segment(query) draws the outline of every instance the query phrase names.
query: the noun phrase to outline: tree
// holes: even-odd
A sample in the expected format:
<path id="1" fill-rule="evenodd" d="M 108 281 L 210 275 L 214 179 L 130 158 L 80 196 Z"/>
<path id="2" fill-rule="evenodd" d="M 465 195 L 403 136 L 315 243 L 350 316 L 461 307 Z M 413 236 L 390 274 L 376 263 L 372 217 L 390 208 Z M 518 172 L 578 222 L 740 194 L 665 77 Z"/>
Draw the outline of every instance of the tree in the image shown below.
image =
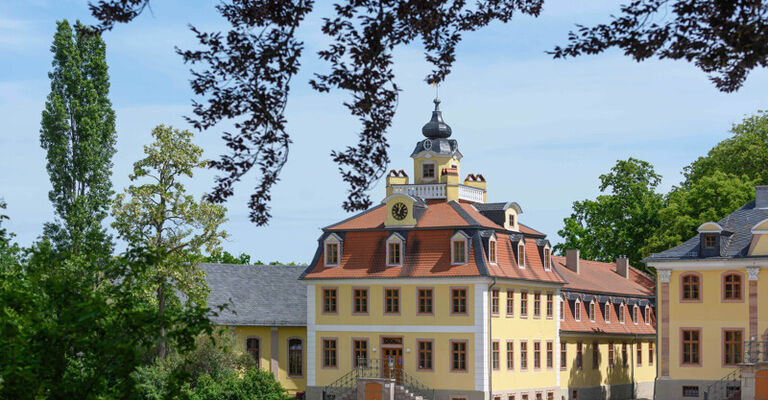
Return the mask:
<path id="1" fill-rule="evenodd" d="M 627 256 L 631 264 L 642 269 L 640 262 L 642 258 L 641 248 L 659 227 L 659 211 L 662 206 L 662 195 L 654 192 L 661 180 L 661 176 L 656 173 L 650 163 L 631 158 L 627 160 L 619 160 L 609 173 L 600 176 L 600 192 L 608 192 L 594 199 L 573 202 L 573 212 L 570 217 L 564 219 L 564 228 L 557 232 L 565 241 L 556 245 L 554 249 L 561 253 L 570 248 L 579 249 L 585 258 L 608 262 L 612 261 L 621 256 Z"/>
<path id="2" fill-rule="evenodd" d="M 112 211 L 115 221 L 112 225 L 118 232 L 118 236 L 128 242 L 129 246 L 136 249 L 146 248 L 157 256 L 156 261 L 145 280 L 148 284 L 147 290 L 154 295 L 161 317 L 168 307 L 180 307 L 180 293 L 188 304 L 204 305 L 207 298 L 207 289 L 203 272 L 196 266 L 202 259 L 202 252 L 218 253 L 221 240 L 228 236 L 220 227 L 226 220 L 224 207 L 204 200 L 197 201 L 187 193 L 181 179 L 192 178 L 194 169 L 204 167 L 208 162 L 201 159 L 202 149 L 191 142 L 192 133 L 160 125 L 151 132 L 156 141 L 144 148 L 145 158 L 136 162 L 130 181 L 147 181 L 137 186 L 131 185 L 121 194 L 116 197 Z M 165 341 L 165 326 L 162 326 L 158 354 L 163 359 L 167 353 Z"/>
<path id="3" fill-rule="evenodd" d="M 116 138 L 115 129 L 115 117 L 109 98 L 109 80 L 105 58 L 105 44 L 97 32 L 86 35 L 76 34 L 68 22 L 64 20 L 57 23 L 57 29 L 51 49 L 54 55 L 50 74 L 51 87 L 42 116 L 40 136 L 41 145 L 47 152 L 47 168 L 52 186 L 49 196 L 58 218 L 56 222 L 47 224 L 45 233 L 59 250 L 65 249 L 75 256 L 83 254 L 105 257 L 111 253 L 110 239 L 101 224 L 107 214 L 112 191 L 110 178 Z M 78 22 L 75 26 L 76 31 L 90 30 Z"/>
<path id="4" fill-rule="evenodd" d="M 577 25 L 577 32 L 570 32 L 568 36 L 569 43 L 566 47 L 557 46 L 551 53 L 556 58 L 573 57 L 585 54 L 597 54 L 615 46 L 622 50 L 639 62 L 655 56 L 661 59 L 685 60 L 693 63 L 709 76 L 719 90 L 726 92 L 736 91 L 742 86 L 749 72 L 755 68 L 768 66 L 768 4 L 761 0 L 745 1 L 721 0 L 634 0 L 627 5 L 622 5 L 620 16 L 612 16 L 612 21 L 591 27 Z"/>
<path id="5" fill-rule="evenodd" d="M 241 253 L 239 256 L 235 256 L 227 251 L 223 251 L 216 254 L 212 254 L 204 258 L 204 262 L 212 263 L 235 264 L 244 264 L 246 265 L 251 264 L 251 256 L 245 253 Z M 257 261 L 256 265 L 263 264 L 259 261 Z"/>

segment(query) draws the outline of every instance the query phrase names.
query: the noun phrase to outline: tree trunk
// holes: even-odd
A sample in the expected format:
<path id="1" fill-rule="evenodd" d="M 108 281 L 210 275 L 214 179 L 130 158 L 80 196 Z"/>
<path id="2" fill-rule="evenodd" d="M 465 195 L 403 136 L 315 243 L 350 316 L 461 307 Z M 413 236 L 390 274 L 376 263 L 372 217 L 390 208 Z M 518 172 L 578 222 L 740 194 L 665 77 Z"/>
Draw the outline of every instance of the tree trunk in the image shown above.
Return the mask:
<path id="1" fill-rule="evenodd" d="M 158 358 L 163 359 L 167 358 L 166 332 L 164 318 L 165 303 L 164 288 L 164 283 L 161 283 L 158 289 L 157 295 L 158 297 L 158 307 L 161 320 L 160 339 L 158 349 Z"/>

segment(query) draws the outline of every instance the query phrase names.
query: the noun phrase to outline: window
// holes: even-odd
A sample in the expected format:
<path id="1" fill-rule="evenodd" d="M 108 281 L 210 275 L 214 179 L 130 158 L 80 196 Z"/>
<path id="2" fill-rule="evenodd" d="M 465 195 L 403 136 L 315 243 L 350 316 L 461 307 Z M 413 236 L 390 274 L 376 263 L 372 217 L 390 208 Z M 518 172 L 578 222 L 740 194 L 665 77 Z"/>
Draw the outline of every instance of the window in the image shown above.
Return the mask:
<path id="1" fill-rule="evenodd" d="M 499 301 L 500 293 L 499 289 L 493 289 L 491 293 L 492 294 L 491 301 L 491 311 L 492 315 L 497 316 L 499 315 Z"/>
<path id="2" fill-rule="evenodd" d="M 354 358 L 353 362 L 355 367 L 366 367 L 368 359 L 368 342 L 364 338 L 359 340 L 353 340 L 353 354 Z"/>
<path id="3" fill-rule="evenodd" d="M 737 301 L 742 300 L 741 279 L 741 275 L 734 273 L 729 273 L 724 276 L 723 281 L 723 300 Z"/>
<path id="4" fill-rule="evenodd" d="M 508 224 L 510 228 L 510 229 L 514 229 L 515 221 L 515 214 L 509 214 L 508 217 Z"/>
<path id="5" fill-rule="evenodd" d="M 541 312 L 541 293 L 539 292 L 535 292 L 534 295 L 534 311 L 533 309 L 534 318 L 540 318 Z"/>
<path id="6" fill-rule="evenodd" d="M 528 292 L 526 291 L 521 291 L 520 308 L 520 316 L 523 318 L 527 318 L 528 314 Z"/>
<path id="7" fill-rule="evenodd" d="M 547 271 L 551 269 L 551 259 L 550 254 L 551 252 L 549 248 L 545 248 L 544 251 L 544 258 L 543 263 L 544 261 L 544 267 Z"/>
<path id="8" fill-rule="evenodd" d="M 650 312 L 650 306 L 645 306 L 645 310 L 644 321 L 646 325 L 650 325 L 650 319 L 651 321 Z"/>
<path id="9" fill-rule="evenodd" d="M 642 342 L 637 342 L 636 345 L 636 356 L 637 366 L 641 366 L 642 364 L 642 359 L 643 355 L 642 348 Z"/>
<path id="10" fill-rule="evenodd" d="M 580 370 L 581 369 L 583 368 L 583 344 L 580 340 L 576 345 L 577 349 L 576 350 L 577 354 L 576 355 L 576 368 Z"/>
<path id="11" fill-rule="evenodd" d="M 294 338 L 288 340 L 288 361 L 289 359 L 288 375 L 292 377 L 299 377 L 303 375 L 303 347 L 302 340 Z"/>
<path id="12" fill-rule="evenodd" d="M 625 306 L 622 302 L 619 307 L 619 314 L 618 318 L 620 323 L 623 324 L 624 324 L 625 320 Z"/>
<path id="13" fill-rule="evenodd" d="M 368 314 L 368 290 L 363 288 L 354 288 L 353 291 L 353 312 L 359 314 Z"/>
<path id="14" fill-rule="evenodd" d="M 547 343 L 546 341 L 546 367 L 549 369 L 553 368 L 554 361 L 553 346 L 554 346 L 552 341 L 548 341 Z"/>
<path id="15" fill-rule="evenodd" d="M 607 301 L 605 304 L 604 309 L 604 319 L 606 323 L 610 323 L 610 302 Z"/>
<path id="16" fill-rule="evenodd" d="M 433 289 L 418 289 L 418 314 L 433 314 Z"/>
<path id="17" fill-rule="evenodd" d="M 628 343 L 624 342 L 622 344 L 622 364 L 624 367 L 628 367 L 629 361 L 628 357 L 627 344 Z"/>
<path id="18" fill-rule="evenodd" d="M 467 371 L 466 362 L 466 350 L 467 343 L 460 341 L 451 341 L 452 361 L 452 371 Z"/>
<path id="19" fill-rule="evenodd" d="M 549 391 L 551 392 L 547 392 L 547 400 L 554 400 L 554 392 L 553 392 Z"/>
<path id="20" fill-rule="evenodd" d="M 489 241 L 489 262 L 493 264 L 496 264 L 497 260 L 496 253 L 496 240 L 492 239 L 490 240 Z"/>
<path id="21" fill-rule="evenodd" d="M 435 164 L 433 163 L 423 163 L 422 166 L 422 178 L 425 179 L 434 179 L 435 177 Z"/>
<path id="22" fill-rule="evenodd" d="M 535 400 L 543 400 L 542 393 L 538 392 L 535 395 Z"/>
<path id="23" fill-rule="evenodd" d="M 700 300 L 700 280 L 699 276 L 691 274 L 687 274 L 682 276 L 682 301 L 696 301 Z"/>
<path id="24" fill-rule="evenodd" d="M 632 314 L 632 319 L 634 324 L 638 324 L 638 312 L 639 308 L 636 304 L 635 306 L 634 304 Z"/>
<path id="25" fill-rule="evenodd" d="M 564 320 L 564 302 L 562 298 L 560 299 L 559 300 L 559 310 L 560 320 Z"/>
<path id="26" fill-rule="evenodd" d="M 576 321 L 580 321 L 581 319 L 581 303 L 579 299 L 577 299 L 574 304 L 574 317 Z"/>
<path id="27" fill-rule="evenodd" d="M 743 346 L 742 330 L 723 330 L 723 339 L 724 343 L 723 348 L 724 352 L 723 359 L 723 365 L 734 366 L 742 362 Z"/>
<path id="28" fill-rule="evenodd" d="M 325 260 L 325 265 L 328 266 L 338 265 L 339 261 L 339 243 L 326 243 Z"/>
<path id="29" fill-rule="evenodd" d="M 683 386 L 682 389 L 682 396 L 685 397 L 693 397 L 698 398 L 699 396 L 699 387 L 697 386 Z"/>
<path id="30" fill-rule="evenodd" d="M 567 343 L 565 342 L 561 342 L 560 351 L 560 368 L 562 369 L 566 369 L 567 367 Z"/>
<path id="31" fill-rule="evenodd" d="M 323 288 L 323 313 L 329 314 L 333 314 L 337 313 L 337 289 L 333 288 Z"/>
<path id="32" fill-rule="evenodd" d="M 521 400 L 529 400 L 529 395 L 527 394 L 522 394 L 521 396 Z"/>
<path id="33" fill-rule="evenodd" d="M 388 288 L 384 290 L 385 296 L 385 314 L 395 314 L 399 313 L 399 289 L 393 288 Z"/>
<path id="34" fill-rule="evenodd" d="M 546 295 L 546 317 L 551 319 L 553 316 L 554 311 L 553 308 L 554 298 L 554 294 L 550 292 L 549 291 Z"/>
<path id="35" fill-rule="evenodd" d="M 396 266 L 401 265 L 401 241 L 396 241 L 394 242 L 387 242 L 387 266 Z"/>
<path id="36" fill-rule="evenodd" d="M 615 354 L 614 343 L 609 341 L 608 346 L 608 363 L 610 368 L 614 367 L 615 363 Z"/>
<path id="37" fill-rule="evenodd" d="M 534 344 L 534 369 L 540 369 L 541 367 L 541 344 L 539 341 L 535 341 Z"/>
<path id="38" fill-rule="evenodd" d="M 704 247 L 708 249 L 712 249 L 716 247 L 716 235 L 714 234 L 705 234 L 703 235 L 704 241 Z"/>
<path id="39" fill-rule="evenodd" d="M 433 341 L 418 341 L 418 369 L 423 370 L 433 370 Z"/>
<path id="40" fill-rule="evenodd" d="M 246 351 L 251 357 L 255 361 L 257 368 L 260 366 L 260 340 L 257 338 L 246 338 Z"/>
<path id="41" fill-rule="evenodd" d="M 507 400 L 516 400 L 516 396 L 513 394 L 507 396 Z"/>
<path id="42" fill-rule="evenodd" d="M 337 368 L 337 339 L 323 339 L 323 368 Z"/>
<path id="43" fill-rule="evenodd" d="M 589 305 L 588 315 L 590 320 L 590 321 L 594 322 L 595 320 L 595 304 L 594 300 L 592 300 Z"/>
<path id="44" fill-rule="evenodd" d="M 653 365 L 654 359 L 654 342 L 650 341 L 652 342 L 649 342 L 649 351 L 648 353 L 649 365 Z"/>
<path id="45" fill-rule="evenodd" d="M 571 400 L 577 400 L 578 398 L 578 391 L 579 390 L 575 389 L 571 391 L 573 392 L 572 393 Z"/>
<path id="46" fill-rule="evenodd" d="M 600 359 L 599 352 L 599 343 L 595 340 L 592 345 L 592 365 L 593 369 L 598 369 L 599 365 L 599 357 Z"/>
<path id="47" fill-rule="evenodd" d="M 527 349 L 527 342 L 525 341 L 521 341 L 520 346 L 520 366 L 521 370 L 527 370 L 528 366 Z"/>
<path id="48" fill-rule="evenodd" d="M 689 329 L 685 330 L 682 330 L 682 364 L 687 365 L 696 365 L 700 364 L 700 330 L 696 329 Z"/>
<path id="49" fill-rule="evenodd" d="M 500 369 L 500 353 L 499 342 L 497 341 L 493 341 L 492 344 L 492 367 L 495 371 L 496 370 Z"/>
<path id="50" fill-rule="evenodd" d="M 525 247 L 523 243 L 518 244 L 518 266 L 522 268 L 526 267 L 525 266 Z"/>
<path id="51" fill-rule="evenodd" d="M 453 254 L 452 257 L 452 264 L 462 264 L 466 263 L 466 239 L 456 239 L 451 243 L 453 244 L 452 249 Z"/>
<path id="52" fill-rule="evenodd" d="M 509 340 L 506 344 L 506 355 L 507 369 L 509 370 L 513 370 L 514 368 L 514 343 L 510 341 Z"/>
<path id="53" fill-rule="evenodd" d="M 467 314 L 467 289 L 451 289 L 452 297 L 452 313 L 457 314 Z"/>
<path id="54" fill-rule="evenodd" d="M 506 295 L 506 313 L 507 317 L 513 317 L 514 315 L 514 290 L 509 289 L 511 290 L 507 290 Z"/>

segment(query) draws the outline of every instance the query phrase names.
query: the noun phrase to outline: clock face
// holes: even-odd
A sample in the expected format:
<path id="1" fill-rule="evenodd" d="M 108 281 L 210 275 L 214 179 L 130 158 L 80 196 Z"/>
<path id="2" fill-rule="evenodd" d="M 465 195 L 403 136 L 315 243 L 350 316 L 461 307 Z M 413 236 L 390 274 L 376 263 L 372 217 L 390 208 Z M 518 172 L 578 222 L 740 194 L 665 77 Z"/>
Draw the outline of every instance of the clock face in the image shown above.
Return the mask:
<path id="1" fill-rule="evenodd" d="M 402 202 L 398 202 L 393 205 L 391 211 L 394 218 L 399 221 L 405 219 L 408 214 L 408 210 L 407 206 L 403 203 Z"/>

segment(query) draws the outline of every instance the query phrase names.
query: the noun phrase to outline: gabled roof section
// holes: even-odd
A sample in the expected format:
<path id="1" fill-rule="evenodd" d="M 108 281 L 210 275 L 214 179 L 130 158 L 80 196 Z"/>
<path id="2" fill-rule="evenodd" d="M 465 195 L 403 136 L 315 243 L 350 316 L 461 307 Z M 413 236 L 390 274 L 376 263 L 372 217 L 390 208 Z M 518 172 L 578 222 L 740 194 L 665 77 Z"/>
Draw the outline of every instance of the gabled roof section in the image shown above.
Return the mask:
<path id="1" fill-rule="evenodd" d="M 198 266 L 204 271 L 210 292 L 207 305 L 213 309 L 219 306 L 227 304 L 229 308 L 212 317 L 212 322 L 217 325 L 238 326 L 306 326 L 306 285 L 298 279 L 306 267 L 302 266 L 267 265 L 205 264 Z"/>
<path id="2" fill-rule="evenodd" d="M 629 266 L 629 278 L 625 278 L 616 272 L 616 264 L 584 260 L 580 260 L 579 265 L 580 274 L 565 267 L 566 257 L 552 255 L 552 261 L 556 269 L 567 282 L 564 289 L 596 293 L 606 293 L 627 296 L 641 296 L 646 297 L 655 296 L 655 283 L 649 276 L 633 267 Z"/>
<path id="3" fill-rule="evenodd" d="M 588 314 L 588 308 L 592 298 L 586 301 L 583 300 L 578 304 L 581 308 L 580 317 L 580 321 L 576 321 L 574 315 L 574 308 L 577 304 L 573 299 L 568 296 L 563 296 L 567 299 L 564 304 L 564 320 L 560 321 L 560 330 L 563 332 L 569 332 L 614 335 L 654 335 L 656 332 L 656 322 L 654 313 L 650 312 L 650 324 L 646 324 L 644 320 L 645 315 L 644 311 L 644 307 L 640 307 L 638 317 L 638 323 L 636 324 L 632 321 L 631 314 L 632 306 L 624 307 L 624 324 L 619 321 L 618 314 L 620 307 L 616 304 L 608 307 L 609 317 L 607 323 L 604 315 L 605 309 L 605 302 L 598 295 L 595 299 L 595 311 L 594 322 L 591 321 Z"/>

